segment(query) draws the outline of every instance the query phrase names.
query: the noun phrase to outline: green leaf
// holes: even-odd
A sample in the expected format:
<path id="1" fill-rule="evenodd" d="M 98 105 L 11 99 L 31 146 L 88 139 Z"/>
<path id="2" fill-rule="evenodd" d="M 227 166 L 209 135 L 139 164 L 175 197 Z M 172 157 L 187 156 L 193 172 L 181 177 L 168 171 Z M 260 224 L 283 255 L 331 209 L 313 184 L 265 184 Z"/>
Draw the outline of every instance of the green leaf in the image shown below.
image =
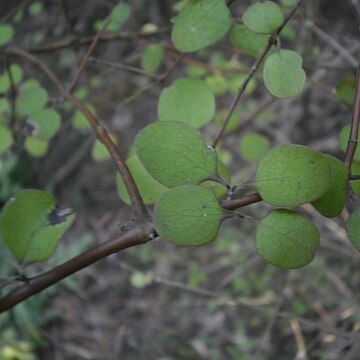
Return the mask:
<path id="1" fill-rule="evenodd" d="M 35 2 L 29 6 L 29 13 L 33 16 L 39 15 L 43 10 L 43 6 L 41 2 L 39 1 L 37 1 Z"/>
<path id="2" fill-rule="evenodd" d="M 12 26 L 8 24 L 0 24 L 0 46 L 3 46 L 7 44 L 11 41 L 13 37 L 14 31 Z"/>
<path id="3" fill-rule="evenodd" d="M 231 43 L 234 47 L 239 49 L 246 54 L 255 58 L 257 58 L 266 46 L 270 35 L 264 34 L 260 34 L 250 31 L 246 26 L 242 25 L 234 25 L 231 30 L 229 35 L 229 39 Z"/>
<path id="4" fill-rule="evenodd" d="M 269 149 L 270 144 L 268 138 L 260 134 L 252 132 L 248 132 L 240 138 L 239 145 L 239 150 L 240 154 L 245 161 L 255 162 L 259 161 L 266 153 Z"/>
<path id="5" fill-rule="evenodd" d="M 150 174 L 160 183 L 168 187 L 172 187 L 199 182 L 207 178 L 215 173 L 217 158 L 215 150 L 207 146 L 200 132 L 194 128 L 182 122 L 159 122 L 149 125 L 138 134 L 136 139 L 137 153 L 140 160 Z"/>
<path id="6" fill-rule="evenodd" d="M 141 60 L 141 65 L 142 69 L 148 72 L 155 72 L 160 66 L 162 62 L 164 54 L 164 48 L 162 45 L 158 44 L 151 44 L 147 46 L 146 46 L 143 53 Z"/>
<path id="7" fill-rule="evenodd" d="M 282 98 L 293 97 L 299 95 L 303 90 L 306 80 L 306 74 L 302 67 L 302 58 L 297 52 L 290 50 L 280 50 L 270 55 L 269 55 L 265 62 L 263 72 L 264 82 L 270 93 L 277 97 Z"/>
<path id="8" fill-rule="evenodd" d="M 256 237 L 256 248 L 259 254 L 267 261 L 276 266 L 287 269 L 294 269 L 303 267 L 311 262 L 319 245 L 320 240 L 318 231 L 312 222 L 304 216 L 293 211 L 282 209 L 272 211 L 272 212 L 263 219 L 258 225 Z"/>
<path id="9" fill-rule="evenodd" d="M 348 237 L 352 244 L 359 253 L 360 251 L 360 209 L 357 209 L 352 213 L 348 219 L 347 224 L 347 231 Z"/>
<path id="10" fill-rule="evenodd" d="M 172 31 L 172 40 L 176 48 L 182 52 L 193 52 L 204 48 L 218 41 L 224 36 L 231 26 L 231 15 L 226 5 L 225 0 L 190 0 L 175 19 Z"/>
<path id="11" fill-rule="evenodd" d="M 336 96 L 339 100 L 344 102 L 349 105 L 351 105 L 354 103 L 356 87 L 356 77 L 354 76 L 349 76 L 339 80 L 341 81 L 337 84 L 336 91 Z"/>
<path id="12" fill-rule="evenodd" d="M 11 85 L 8 75 L 5 73 L 0 76 L 0 92 L 3 93 L 7 92 Z"/>
<path id="13" fill-rule="evenodd" d="M 206 82 L 209 88 L 213 93 L 215 95 L 221 95 L 225 94 L 229 87 L 228 80 L 221 74 L 213 74 L 215 75 L 210 75 L 206 77 Z"/>
<path id="14" fill-rule="evenodd" d="M 204 81 L 193 78 L 185 78 L 176 80 L 173 85 L 162 90 L 158 104 L 158 112 L 159 120 L 164 121 L 179 121 L 187 123 L 196 128 L 201 127 L 209 122 L 215 114 L 215 100 L 214 96 Z"/>
<path id="15" fill-rule="evenodd" d="M 227 195 L 229 190 L 228 189 L 225 185 L 215 181 L 211 180 L 203 181 L 200 185 L 205 187 L 209 189 L 215 196 L 218 199 L 222 199 Z M 230 185 L 231 181 L 231 175 L 228 169 L 225 165 L 221 160 L 218 160 L 217 165 L 217 171 L 219 176 L 226 184 Z"/>
<path id="16" fill-rule="evenodd" d="M 114 27 L 113 31 L 119 31 L 122 27 L 123 25 L 129 17 L 131 13 L 131 8 L 129 5 L 125 4 L 120 4 L 116 6 L 115 6 L 112 11 L 110 16 L 111 18 L 111 22 L 109 25 L 110 28 Z"/>
<path id="17" fill-rule="evenodd" d="M 153 273 L 149 272 L 147 273 L 145 273 L 137 271 L 131 275 L 130 280 L 131 285 L 136 288 L 143 288 L 151 284 L 153 280 Z"/>
<path id="18" fill-rule="evenodd" d="M 12 135 L 10 131 L 9 131 L 7 127 L 0 125 L 0 154 L 4 153 L 5 151 L 9 149 L 12 144 L 13 140 L 12 139 Z M 0 171 L 2 170 L 0 167 Z"/>
<path id="19" fill-rule="evenodd" d="M 3 241 L 16 258 L 23 263 L 29 263 L 46 260 L 52 256 L 59 238 L 67 230 L 74 220 L 74 215 L 63 217 L 59 216 L 55 225 L 50 225 L 50 217 L 54 212 L 56 208 L 56 201 L 52 196 L 45 192 L 40 190 L 28 189 L 19 192 L 5 204 L 0 215 L 0 234 Z"/>
<path id="20" fill-rule="evenodd" d="M 280 207 L 285 206 L 295 206 L 316 200 L 327 192 L 331 183 L 331 170 L 328 159 L 321 154 L 305 146 L 289 144 L 278 147 L 271 150 L 260 160 L 256 175 L 255 185 L 264 201 L 271 205 Z"/>
<path id="21" fill-rule="evenodd" d="M 24 147 L 32 156 L 37 157 L 42 157 L 46 154 L 48 150 L 49 142 L 45 140 L 42 140 L 30 137 L 27 137 L 25 141 Z"/>
<path id="22" fill-rule="evenodd" d="M 75 129 L 80 130 L 87 130 L 91 128 L 91 126 L 87 120 L 85 116 L 80 110 L 76 110 L 73 116 L 72 120 L 72 124 Z M 86 104 L 86 106 L 89 110 L 89 111 L 95 115 L 96 113 L 94 106 L 90 104 Z"/>
<path id="23" fill-rule="evenodd" d="M 214 240 L 217 234 L 220 223 L 223 216 L 223 211 L 214 195 L 207 189 L 203 187 L 190 185 L 186 185 L 172 189 L 161 196 L 155 205 L 154 214 L 155 227 L 160 236 L 166 240 L 176 245 L 185 246 L 197 246 L 204 245 Z"/>
<path id="24" fill-rule="evenodd" d="M 155 203 L 159 196 L 169 189 L 155 180 L 148 172 L 142 164 L 138 158 L 138 157 L 135 153 L 130 155 L 126 163 L 133 177 L 138 188 L 142 198 L 145 204 L 150 204 Z M 123 180 L 121 176 L 117 172 L 116 178 L 117 190 L 120 197 L 125 203 L 130 204 L 130 199 Z"/>
<path id="25" fill-rule="evenodd" d="M 16 110 L 22 115 L 31 115 L 44 107 L 48 100 L 48 95 L 46 90 L 40 87 L 32 86 L 27 86 L 26 88 L 22 87 L 16 102 Z"/>
<path id="26" fill-rule="evenodd" d="M 269 34 L 274 33 L 282 24 L 284 20 L 284 16 L 280 7 L 275 3 L 271 1 L 266 1 L 264 2 L 258 2 L 254 4 L 247 8 L 242 17 L 243 22 L 247 28 L 254 32 L 258 33 Z"/>
<path id="27" fill-rule="evenodd" d="M 331 184 L 329 190 L 321 197 L 313 202 L 312 203 L 315 209 L 319 212 L 324 216 L 329 217 L 334 217 L 340 215 L 345 205 L 347 192 L 348 174 L 347 168 L 345 166 L 340 160 L 332 156 L 328 155 L 324 155 L 328 160 L 330 165 L 331 175 Z"/>
<path id="28" fill-rule="evenodd" d="M 56 111 L 52 109 L 48 108 L 44 108 L 37 111 L 30 115 L 26 122 L 29 127 L 30 124 L 32 130 L 30 135 L 38 139 L 43 140 L 48 140 L 52 138 L 56 134 L 59 129 L 61 123 L 61 119 L 60 114 Z"/>
<path id="29" fill-rule="evenodd" d="M 92 148 L 91 152 L 91 156 L 93 160 L 98 162 L 110 160 L 111 158 L 111 156 L 108 150 L 105 146 L 100 140 L 96 140 L 93 145 Z"/>
<path id="30" fill-rule="evenodd" d="M 195 64 L 190 64 L 186 66 L 185 71 L 188 76 L 191 77 L 199 78 L 205 75 L 207 72 L 206 68 L 202 66 Z"/>
<path id="31" fill-rule="evenodd" d="M 345 153 L 346 152 L 349 138 L 350 134 L 350 125 L 347 125 L 343 127 L 340 133 L 339 139 L 341 151 L 342 149 Z M 359 145 L 356 148 L 356 150 L 354 156 L 354 160 L 359 161 L 360 161 L 360 145 Z M 358 144 L 359 144 L 359 136 L 360 134 L 358 134 L 358 140 L 357 138 Z"/>
<path id="32" fill-rule="evenodd" d="M 22 80 L 23 76 L 22 68 L 17 64 L 12 64 L 10 67 L 10 69 L 13 81 L 15 85 L 19 83 Z M 6 74 L 7 76 L 9 75 L 7 74 Z"/>

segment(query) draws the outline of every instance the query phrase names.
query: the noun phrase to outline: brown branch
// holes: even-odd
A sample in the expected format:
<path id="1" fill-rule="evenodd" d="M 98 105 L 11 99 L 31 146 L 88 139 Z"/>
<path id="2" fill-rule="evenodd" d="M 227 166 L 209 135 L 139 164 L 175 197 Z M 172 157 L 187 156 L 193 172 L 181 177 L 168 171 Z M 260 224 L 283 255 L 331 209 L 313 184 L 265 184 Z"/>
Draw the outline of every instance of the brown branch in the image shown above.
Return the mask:
<path id="1" fill-rule="evenodd" d="M 344 163 L 350 174 L 351 170 L 351 166 L 356 149 L 358 141 L 358 137 L 360 118 L 360 61 L 357 72 L 356 89 L 356 93 L 354 102 L 353 113 L 351 123 L 351 127 L 345 158 Z"/>
<path id="2" fill-rule="evenodd" d="M 135 229 L 130 230 L 120 237 L 103 243 L 78 255 L 64 263 L 42 274 L 27 279 L 27 283 L 16 288 L 0 299 L 0 313 L 5 311 L 35 294 L 43 290 L 80 270 L 109 255 L 137 245 L 143 244 L 151 240 L 154 233 L 154 229 L 151 223 L 144 223 Z"/>
<path id="3" fill-rule="evenodd" d="M 234 111 L 246 89 L 248 84 L 253 77 L 264 60 L 272 47 L 274 45 L 277 43 L 277 38 L 278 36 L 294 14 L 305 0 L 298 0 L 297 2 L 289 13 L 285 18 L 281 26 L 277 29 L 275 33 L 270 35 L 268 41 L 267 45 L 253 65 L 250 69 L 246 77 L 241 84 L 237 94 L 233 100 L 224 120 L 223 124 L 218 135 L 213 144 L 214 149 L 218 145 L 225 132 L 227 126 Z"/>
<path id="4" fill-rule="evenodd" d="M 227 200 L 223 200 L 221 203 L 222 207 L 228 210 L 234 210 L 243 207 L 262 201 L 260 194 L 256 193 L 248 195 L 238 199 Z"/>
<path id="5" fill-rule="evenodd" d="M 123 178 L 126 187 L 131 199 L 131 204 L 135 212 L 137 217 L 147 219 L 149 216 L 134 180 L 122 156 L 119 152 L 116 145 L 110 137 L 106 129 L 100 124 L 98 120 L 88 108 L 80 101 L 71 94 L 67 92 L 57 77 L 46 64 L 26 51 L 16 48 L 8 48 L 5 53 L 9 56 L 17 56 L 25 59 L 38 66 L 57 87 L 60 93 L 66 98 L 78 109 L 83 113 L 92 127 L 98 139 L 105 145 L 112 157 L 116 165 L 119 172 Z"/>

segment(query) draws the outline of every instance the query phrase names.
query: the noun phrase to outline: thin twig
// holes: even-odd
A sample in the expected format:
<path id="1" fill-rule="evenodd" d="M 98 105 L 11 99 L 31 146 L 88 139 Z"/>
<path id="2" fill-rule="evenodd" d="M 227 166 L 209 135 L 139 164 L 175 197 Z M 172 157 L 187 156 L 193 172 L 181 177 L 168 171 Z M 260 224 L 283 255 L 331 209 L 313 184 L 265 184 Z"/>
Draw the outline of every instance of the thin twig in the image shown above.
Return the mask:
<path id="1" fill-rule="evenodd" d="M 227 200 L 223 200 L 221 204 L 223 208 L 230 210 L 234 210 L 238 208 L 243 207 L 262 201 L 261 197 L 257 192 L 253 194 L 247 195 L 241 198 L 237 199 Z"/>
<path id="2" fill-rule="evenodd" d="M 95 57 L 90 57 L 88 62 L 95 63 L 105 65 L 112 67 L 121 69 L 140 75 L 146 76 L 154 80 L 158 80 L 159 76 L 155 74 L 148 72 L 138 68 L 120 63 L 117 63 L 100 59 L 94 58 Z"/>
<path id="3" fill-rule="evenodd" d="M 357 72 L 356 89 L 356 93 L 354 102 L 353 113 L 351 123 L 351 127 L 344 163 L 350 174 L 351 166 L 356 149 L 358 140 L 358 136 L 360 119 L 360 61 Z"/>
<path id="4" fill-rule="evenodd" d="M 246 77 L 241 84 L 237 94 L 234 99 L 227 113 L 222 126 L 218 135 L 213 144 L 214 149 L 218 145 L 225 132 L 227 126 L 234 111 L 246 89 L 248 84 L 253 77 L 264 60 L 272 47 L 274 45 L 277 43 L 277 38 L 283 29 L 297 10 L 305 0 L 298 0 L 297 2 L 289 13 L 285 18 L 281 26 L 277 29 L 275 33 L 270 35 L 268 41 L 267 45 L 253 65 L 250 69 Z"/>
<path id="5" fill-rule="evenodd" d="M 93 35 L 89 36 L 85 36 L 80 38 L 76 38 L 72 37 L 67 39 L 27 49 L 28 52 L 33 53 L 39 53 L 52 52 L 62 50 L 74 46 L 85 46 L 92 43 L 94 39 Z M 119 32 L 102 34 L 99 38 L 99 42 L 119 41 L 120 40 L 135 41 L 140 38 L 148 38 L 160 36 L 169 33 L 170 29 L 169 28 L 165 28 L 150 32 L 135 32 L 123 31 Z"/>
<path id="6" fill-rule="evenodd" d="M 76 85 L 87 63 L 89 58 L 93 52 L 100 39 L 101 34 L 104 32 L 110 21 L 110 16 L 108 16 L 100 30 L 97 33 L 90 45 L 86 53 L 82 59 L 80 63 L 80 65 L 76 74 L 74 78 L 69 87 L 68 92 L 69 93 L 71 94 L 75 88 Z"/>
<path id="7" fill-rule="evenodd" d="M 123 178 L 126 185 L 127 190 L 130 195 L 132 205 L 137 217 L 147 219 L 149 216 L 141 197 L 135 182 L 121 154 L 120 154 L 116 145 L 110 137 L 107 131 L 100 123 L 91 111 L 80 101 L 72 95 L 68 93 L 52 70 L 43 62 L 26 51 L 16 48 L 8 48 L 6 52 L 7 55 L 16 56 L 23 58 L 38 66 L 44 73 L 57 87 L 60 93 L 72 103 L 77 108 L 83 113 L 92 127 L 98 139 L 105 145 L 112 157 L 116 165 L 119 172 Z"/>

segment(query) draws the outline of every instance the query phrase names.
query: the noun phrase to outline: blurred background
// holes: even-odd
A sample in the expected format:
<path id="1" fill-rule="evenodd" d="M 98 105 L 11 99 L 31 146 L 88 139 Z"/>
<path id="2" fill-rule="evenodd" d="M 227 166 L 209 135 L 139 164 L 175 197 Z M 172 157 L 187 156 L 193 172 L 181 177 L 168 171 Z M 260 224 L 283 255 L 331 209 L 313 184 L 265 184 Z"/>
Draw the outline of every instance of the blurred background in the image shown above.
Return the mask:
<path id="1" fill-rule="evenodd" d="M 108 359 L 209 359 L 213 360 L 310 359 L 359 359 L 360 329 L 359 293 L 360 281 L 359 255 L 348 242 L 344 227 L 347 211 L 337 219 L 325 219 L 306 206 L 301 209 L 314 219 L 321 234 L 321 246 L 313 262 L 302 270 L 284 271 L 266 263 L 255 253 L 254 238 L 257 222 L 270 208 L 260 202 L 240 210 L 254 220 L 227 220 L 213 244 L 199 248 L 178 248 L 159 239 L 106 258 L 0 315 L 0 360 L 67 359 L 103 360 Z M 201 129 L 209 143 L 215 139 L 230 103 L 255 59 L 232 45 L 227 37 L 209 48 L 181 58 L 171 43 L 171 20 L 186 2 L 166 0 L 139 0 L 118 2 L 113 0 L 60 0 L 28 1 L 0 1 L 0 22 L 14 28 L 11 44 L 27 50 L 47 63 L 69 90 L 87 50 L 109 14 L 113 12 L 113 18 L 101 36 L 73 91 L 106 125 L 123 153 L 127 155 L 138 130 L 157 119 L 157 101 L 162 90 L 178 78 L 192 76 L 204 79 L 216 96 L 216 116 Z M 231 183 L 238 186 L 241 194 L 252 193 L 257 160 L 271 147 L 286 143 L 302 144 L 343 159 L 339 137 L 341 130 L 350 123 L 360 45 L 359 40 L 360 6 L 356 0 L 313 0 L 304 2 L 280 37 L 281 47 L 297 50 L 303 57 L 308 82 L 300 97 L 283 100 L 273 98 L 265 88 L 260 71 L 250 83 L 232 119 L 220 147 L 219 156 L 231 173 Z M 19 92 L 36 79 L 36 87 L 45 90 L 48 96 L 47 104 L 61 115 L 61 125 L 47 142 L 28 137 L 18 146 L 3 150 L 0 156 L 0 205 L 21 188 L 45 189 L 55 195 L 62 207 L 71 207 L 77 214 L 75 223 L 62 240 L 54 257 L 45 264 L 34 264 L 26 270 L 29 275 L 36 274 L 63 262 L 90 247 L 121 233 L 121 228 L 131 220 L 131 210 L 117 192 L 115 167 L 80 113 L 75 110 L 39 70 L 27 62 L 12 59 Z M 5 60 L 0 56 L 0 120 L 6 123 L 9 115 L 9 87 L 6 83 Z M 16 273 L 16 264 L 4 247 L 0 249 L 1 294 L 6 292 L 6 279 Z M 229 7 L 235 22 L 239 24 L 245 8 L 255 1 L 235 1 Z M 295 1 L 284 0 L 278 3 L 287 14 Z M 356 196 L 351 194 L 348 209 L 355 207 Z"/>

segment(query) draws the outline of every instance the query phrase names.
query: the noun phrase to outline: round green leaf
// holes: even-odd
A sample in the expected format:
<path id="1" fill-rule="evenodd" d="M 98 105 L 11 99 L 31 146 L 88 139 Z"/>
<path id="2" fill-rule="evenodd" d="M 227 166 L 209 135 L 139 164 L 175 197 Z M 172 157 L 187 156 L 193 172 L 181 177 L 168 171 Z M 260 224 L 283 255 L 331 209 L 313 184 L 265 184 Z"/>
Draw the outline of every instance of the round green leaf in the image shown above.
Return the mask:
<path id="1" fill-rule="evenodd" d="M 240 154 L 245 161 L 255 162 L 259 161 L 266 153 L 269 148 L 269 140 L 264 136 L 260 134 L 251 132 L 242 136 L 239 142 L 239 148 Z"/>
<path id="2" fill-rule="evenodd" d="M 343 127 L 340 133 L 339 142 L 340 140 L 340 148 L 345 152 L 346 152 L 349 138 L 350 134 L 350 125 L 347 125 Z M 356 148 L 356 150 L 354 156 L 354 160 L 359 161 L 360 161 L 360 154 L 359 135 L 358 137 L 358 145 Z"/>
<path id="3" fill-rule="evenodd" d="M 3 241 L 16 258 L 23 263 L 29 263 L 47 260 L 53 253 L 60 237 L 69 227 L 74 219 L 74 215 L 63 217 L 58 215 L 56 225 L 52 225 L 50 219 L 56 208 L 56 201 L 52 196 L 45 192 L 40 190 L 28 189 L 19 192 L 5 204 L 0 215 L 0 234 Z"/>
<path id="4" fill-rule="evenodd" d="M 234 47 L 239 49 L 246 54 L 255 58 L 257 58 L 266 46 L 268 41 L 269 35 L 265 34 L 260 34 L 250 31 L 246 26 L 242 25 L 234 25 L 231 30 L 229 36 L 230 41 Z"/>
<path id="5" fill-rule="evenodd" d="M 45 140 L 42 140 L 31 137 L 27 137 L 25 141 L 24 147 L 32 156 L 36 157 L 40 157 L 44 156 L 47 152 L 48 150 L 49 142 Z"/>
<path id="6" fill-rule="evenodd" d="M 0 24 L 0 46 L 3 46 L 10 42 L 13 37 L 14 31 L 12 26 L 8 24 Z"/>
<path id="7" fill-rule="evenodd" d="M 326 193 L 321 197 L 313 202 L 312 203 L 315 209 L 319 212 L 324 216 L 329 217 L 334 217 L 340 215 L 345 205 L 347 191 L 348 173 L 347 169 L 343 163 L 338 159 L 332 156 L 328 155 L 324 155 L 328 160 L 330 165 L 331 175 L 331 182 L 330 187 Z"/>
<path id="8" fill-rule="evenodd" d="M 247 28 L 254 32 L 259 33 L 269 34 L 275 32 L 282 24 L 284 20 L 284 16 L 280 7 L 275 3 L 271 1 L 266 1 L 264 2 L 258 2 L 254 4 L 247 8 L 242 17 L 243 22 Z"/>
<path id="9" fill-rule="evenodd" d="M 29 6 L 29 13 L 33 16 L 39 15 L 43 10 L 43 6 L 41 2 L 39 1 L 37 1 Z"/>
<path id="10" fill-rule="evenodd" d="M 360 209 L 357 209 L 352 213 L 348 219 L 347 224 L 347 231 L 348 237 L 352 244 L 359 253 L 360 251 Z"/>
<path id="11" fill-rule="evenodd" d="M 279 98 L 284 98 L 296 96 L 300 94 L 304 87 L 306 79 L 306 74 L 302 67 L 302 58 L 297 52 L 290 50 L 280 50 L 270 55 L 269 55 L 265 62 L 263 72 L 264 82 L 270 93 Z"/>
<path id="12" fill-rule="evenodd" d="M 142 198 L 145 204 L 153 204 L 159 197 L 162 194 L 169 189 L 155 180 L 148 172 L 140 161 L 136 154 L 131 154 L 126 163 L 133 177 L 138 188 Z M 130 198 L 127 191 L 123 180 L 121 176 L 117 173 L 116 178 L 117 190 L 120 197 L 125 203 L 130 204 Z"/>
<path id="13" fill-rule="evenodd" d="M 40 87 L 32 86 L 22 87 L 16 102 L 16 110 L 22 115 L 31 115 L 37 111 L 44 107 L 48 100 L 48 95 L 46 90 Z"/>
<path id="14" fill-rule="evenodd" d="M 5 73 L 0 76 L 0 92 L 3 93 L 7 92 L 11 85 L 8 75 Z"/>
<path id="15" fill-rule="evenodd" d="M 303 267 L 311 262 L 319 245 L 320 240 L 318 231 L 312 222 L 304 216 L 293 211 L 282 209 L 274 210 L 260 222 L 257 229 L 256 240 L 256 247 L 259 254 L 267 261 L 276 266 L 287 269 L 294 269 Z"/>
<path id="16" fill-rule="evenodd" d="M 285 206 L 295 206 L 316 200 L 327 192 L 331 183 L 331 170 L 328 159 L 321 154 L 305 146 L 289 144 L 278 147 L 271 150 L 260 160 L 256 175 L 255 184 L 260 194 L 264 201 L 271 205 L 280 207 Z"/>
<path id="17" fill-rule="evenodd" d="M 162 45 L 158 44 L 151 44 L 145 47 L 141 60 L 141 68 L 148 72 L 153 72 L 157 70 L 161 64 L 161 63 L 163 59 L 164 52 L 164 48 Z"/>
<path id="18" fill-rule="evenodd" d="M 17 84 L 22 80 L 23 76 L 23 72 L 21 67 L 17 64 L 12 64 L 10 68 L 11 73 L 14 84 Z M 7 76 L 9 75 L 7 74 L 6 74 Z"/>
<path id="19" fill-rule="evenodd" d="M 166 240 L 176 245 L 185 246 L 198 246 L 206 244 L 214 240 L 217 234 L 220 223 L 223 216 L 223 211 L 214 195 L 207 189 L 203 187 L 190 185 L 186 185 L 172 189 L 161 196 L 155 204 L 154 213 L 155 228 L 160 235 Z"/>
<path id="20" fill-rule="evenodd" d="M 61 123 L 61 119 L 60 114 L 56 111 L 52 109 L 48 108 L 44 108 L 37 111 L 29 116 L 30 117 L 26 120 L 27 126 L 30 126 L 32 131 L 29 135 L 41 140 L 48 140 L 52 138 L 57 132 L 59 128 Z"/>
<path id="21" fill-rule="evenodd" d="M 215 101 L 214 96 L 204 81 L 193 78 L 186 78 L 176 80 L 173 85 L 162 90 L 158 104 L 158 112 L 159 120 L 164 121 L 181 121 L 198 128 L 209 122 L 214 115 L 215 111 Z"/>
<path id="22" fill-rule="evenodd" d="M 149 173 L 160 183 L 168 187 L 172 187 L 199 182 L 207 178 L 215 173 L 217 158 L 216 153 L 214 149 L 206 145 L 201 133 L 193 127 L 181 122 L 159 122 L 149 125 L 138 134 L 136 140 L 138 157 Z"/>
<path id="23" fill-rule="evenodd" d="M 3 126 L 0 125 L 0 154 L 4 153 L 12 144 L 13 141 L 11 132 L 9 131 L 7 127 Z"/>
<path id="24" fill-rule="evenodd" d="M 187 2 L 186 6 L 181 11 L 179 15 L 175 18 L 172 33 L 172 40 L 176 48 L 182 52 L 193 52 L 204 48 L 218 41 L 224 36 L 231 26 L 231 15 L 226 5 L 225 0 L 201 0 L 191 1 L 193 0 Z"/>

